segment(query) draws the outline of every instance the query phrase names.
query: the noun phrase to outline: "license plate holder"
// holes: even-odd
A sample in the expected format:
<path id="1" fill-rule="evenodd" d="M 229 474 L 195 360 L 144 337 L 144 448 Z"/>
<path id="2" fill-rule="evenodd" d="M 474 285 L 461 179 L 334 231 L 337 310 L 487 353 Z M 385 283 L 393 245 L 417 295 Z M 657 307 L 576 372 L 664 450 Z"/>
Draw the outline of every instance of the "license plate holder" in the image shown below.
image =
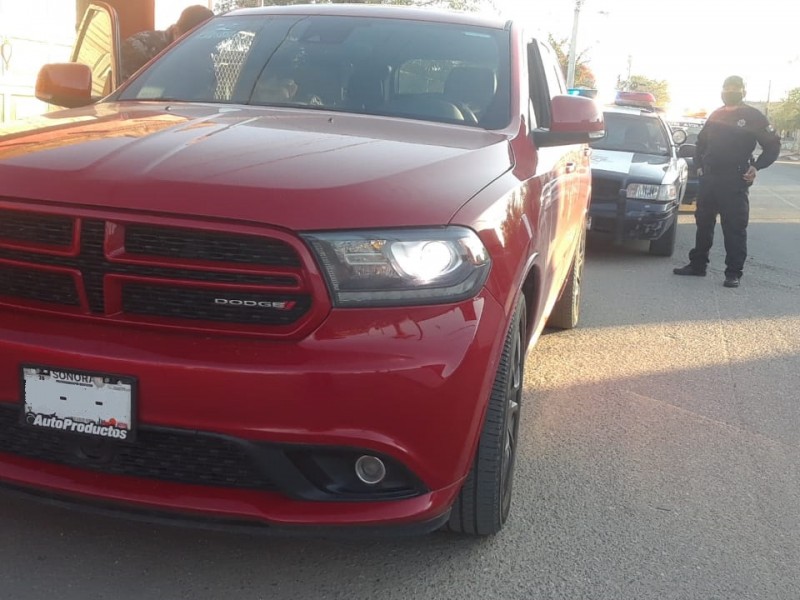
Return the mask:
<path id="1" fill-rule="evenodd" d="M 136 381 L 135 377 L 96 372 L 31 365 L 23 365 L 21 369 L 22 409 L 21 417 L 23 424 L 36 429 L 56 433 L 85 436 L 112 441 L 132 441 L 135 436 L 135 411 Z"/>

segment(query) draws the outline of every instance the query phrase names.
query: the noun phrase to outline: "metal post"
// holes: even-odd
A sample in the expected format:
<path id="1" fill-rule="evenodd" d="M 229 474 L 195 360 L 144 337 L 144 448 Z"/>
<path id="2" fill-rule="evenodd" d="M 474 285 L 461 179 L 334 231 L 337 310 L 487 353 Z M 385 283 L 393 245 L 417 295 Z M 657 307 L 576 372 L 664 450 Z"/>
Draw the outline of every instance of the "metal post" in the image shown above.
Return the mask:
<path id="1" fill-rule="evenodd" d="M 572 88 L 575 84 L 576 56 L 576 50 L 578 29 L 580 10 L 584 0 L 576 0 L 572 33 L 568 58 L 567 88 Z"/>

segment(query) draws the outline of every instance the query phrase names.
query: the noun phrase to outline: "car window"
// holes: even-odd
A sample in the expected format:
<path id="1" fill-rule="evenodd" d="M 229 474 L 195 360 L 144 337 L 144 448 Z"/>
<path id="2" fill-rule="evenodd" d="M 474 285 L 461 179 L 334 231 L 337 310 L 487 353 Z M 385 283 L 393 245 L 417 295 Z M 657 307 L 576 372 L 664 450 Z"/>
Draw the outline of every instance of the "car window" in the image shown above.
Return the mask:
<path id="1" fill-rule="evenodd" d="M 640 115 L 606 112 L 604 116 L 606 134 L 604 138 L 591 142 L 591 147 L 596 149 L 644 153 L 666 156 L 670 154 L 670 143 L 659 119 Z"/>
<path id="2" fill-rule="evenodd" d="M 504 126 L 509 120 L 509 47 L 507 31 L 473 26 L 393 19 L 314 16 L 300 19 L 295 16 L 246 15 L 215 19 L 190 35 L 139 76 L 120 95 L 119 99 L 156 100 L 161 99 L 297 107 L 386 115 L 494 128 Z"/>

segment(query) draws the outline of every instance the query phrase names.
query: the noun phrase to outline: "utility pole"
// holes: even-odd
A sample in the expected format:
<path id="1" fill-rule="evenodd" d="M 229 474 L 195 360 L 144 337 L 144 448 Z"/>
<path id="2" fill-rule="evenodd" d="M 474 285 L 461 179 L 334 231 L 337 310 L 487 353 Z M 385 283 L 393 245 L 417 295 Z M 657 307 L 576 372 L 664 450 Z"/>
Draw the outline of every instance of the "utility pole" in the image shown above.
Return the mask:
<path id="1" fill-rule="evenodd" d="M 576 60 L 576 51 L 578 28 L 581 6 L 585 0 L 576 0 L 574 14 L 573 26 L 568 58 L 567 88 L 571 88 L 574 87 L 575 80 Z"/>
<path id="2" fill-rule="evenodd" d="M 769 108 L 771 92 L 771 78 L 768 83 L 767 100 L 766 98 L 765 115 L 767 117 L 769 117 Z"/>

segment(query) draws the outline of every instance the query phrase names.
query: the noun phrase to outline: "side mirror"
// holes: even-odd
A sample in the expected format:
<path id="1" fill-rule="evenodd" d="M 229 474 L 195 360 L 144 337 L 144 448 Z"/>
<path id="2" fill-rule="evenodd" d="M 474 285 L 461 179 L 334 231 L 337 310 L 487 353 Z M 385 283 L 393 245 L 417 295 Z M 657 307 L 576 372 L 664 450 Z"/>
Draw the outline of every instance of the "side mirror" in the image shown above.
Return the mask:
<path id="1" fill-rule="evenodd" d="M 687 132 L 683 129 L 675 129 L 672 133 L 672 138 L 675 144 L 680 146 L 685 143 L 688 138 Z"/>
<path id="2" fill-rule="evenodd" d="M 681 158 L 694 158 L 696 146 L 693 144 L 684 144 L 679 147 L 678 152 L 678 156 Z"/>
<path id="3" fill-rule="evenodd" d="M 604 137 L 605 133 L 603 115 L 597 104 L 592 100 L 586 97 L 566 95 L 561 95 L 551 98 L 551 121 L 549 130 L 539 129 L 533 132 L 534 141 L 538 147 L 587 143 Z"/>
<path id="4" fill-rule="evenodd" d="M 58 63 L 44 65 L 40 70 L 36 81 L 35 95 L 41 101 L 63 107 L 72 108 L 84 106 L 92 103 L 92 75 L 89 67 L 79 63 Z"/>

